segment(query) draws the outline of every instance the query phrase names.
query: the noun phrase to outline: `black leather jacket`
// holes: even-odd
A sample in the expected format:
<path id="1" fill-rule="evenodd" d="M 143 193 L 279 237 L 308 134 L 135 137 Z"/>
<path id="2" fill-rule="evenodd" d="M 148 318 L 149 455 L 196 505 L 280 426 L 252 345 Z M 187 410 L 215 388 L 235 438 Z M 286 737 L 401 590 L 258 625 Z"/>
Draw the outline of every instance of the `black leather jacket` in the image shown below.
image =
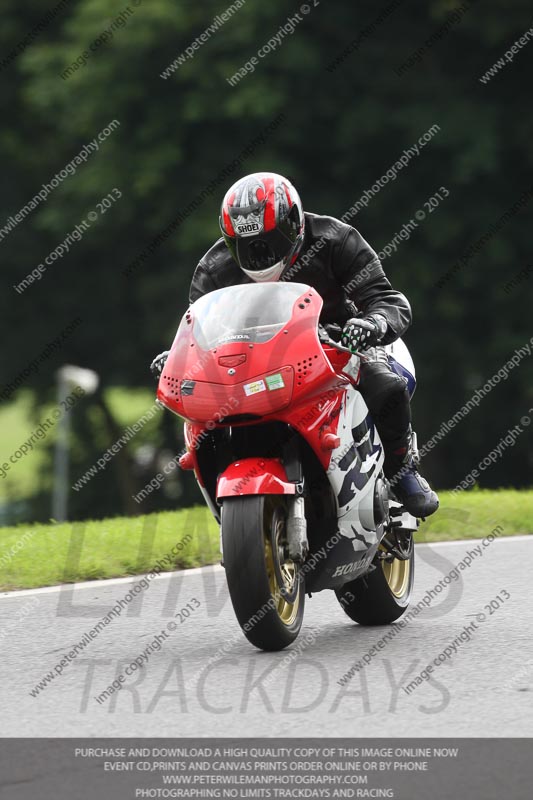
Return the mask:
<path id="1" fill-rule="evenodd" d="M 403 294 L 393 289 L 384 272 L 377 255 L 356 229 L 332 217 L 305 213 L 305 236 L 302 248 L 295 264 L 287 269 L 280 279 L 311 285 L 322 296 L 324 303 L 320 322 L 343 324 L 358 313 L 369 314 L 378 312 L 387 320 L 388 328 L 382 343 L 387 344 L 402 336 L 411 323 L 412 318 L 410 304 Z M 203 295 L 219 288 L 252 282 L 233 259 L 221 237 L 207 252 L 200 261 L 193 275 L 189 297 L 191 304 Z"/>

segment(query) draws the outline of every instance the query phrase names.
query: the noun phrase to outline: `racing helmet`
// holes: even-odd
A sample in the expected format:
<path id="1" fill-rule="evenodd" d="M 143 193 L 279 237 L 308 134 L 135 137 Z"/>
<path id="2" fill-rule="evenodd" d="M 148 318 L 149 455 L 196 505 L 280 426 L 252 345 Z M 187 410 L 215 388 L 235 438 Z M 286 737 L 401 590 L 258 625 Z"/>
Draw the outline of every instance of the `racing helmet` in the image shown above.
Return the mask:
<path id="1" fill-rule="evenodd" d="M 220 226 L 223 238 L 235 261 L 247 276 L 258 282 L 279 280 L 284 270 L 296 261 L 304 238 L 304 215 L 300 197 L 291 182 L 279 174 L 267 172 L 260 172 L 245 176 L 232 185 L 223 199 L 220 217 Z"/>

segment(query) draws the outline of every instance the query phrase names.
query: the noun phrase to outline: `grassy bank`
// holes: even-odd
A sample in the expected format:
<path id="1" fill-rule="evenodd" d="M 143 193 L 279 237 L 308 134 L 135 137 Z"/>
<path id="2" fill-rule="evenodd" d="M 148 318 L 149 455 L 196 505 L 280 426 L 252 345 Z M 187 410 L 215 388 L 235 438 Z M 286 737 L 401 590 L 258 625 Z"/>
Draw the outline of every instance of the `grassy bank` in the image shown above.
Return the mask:
<path id="1" fill-rule="evenodd" d="M 131 518 L 116 518 L 72 524 L 26 525 L 0 529 L 0 589 L 29 588 L 83 580 L 123 577 L 150 571 L 157 562 L 170 555 L 171 561 L 163 566 L 163 570 L 194 567 L 219 562 L 218 528 L 207 509 L 198 507 L 176 512 L 166 512 Z M 175 546 L 179 551 L 172 557 L 171 550 Z"/>
<path id="2" fill-rule="evenodd" d="M 73 524 L 25 525 L 0 529 L 0 589 L 30 588 L 68 582 L 126 576 L 150 571 L 157 562 L 171 556 L 171 560 L 164 566 L 164 570 L 194 567 L 219 562 L 219 536 L 217 526 L 206 508 L 196 508 L 132 518 L 118 518 Z M 441 492 L 441 510 L 423 525 L 417 536 L 418 541 L 441 541 L 468 538 L 482 538 L 499 525 L 503 528 L 502 536 L 533 533 L 533 491 L 498 490 L 465 492 L 455 496 L 448 492 Z M 170 555 L 174 546 L 179 550 L 175 556 Z"/>

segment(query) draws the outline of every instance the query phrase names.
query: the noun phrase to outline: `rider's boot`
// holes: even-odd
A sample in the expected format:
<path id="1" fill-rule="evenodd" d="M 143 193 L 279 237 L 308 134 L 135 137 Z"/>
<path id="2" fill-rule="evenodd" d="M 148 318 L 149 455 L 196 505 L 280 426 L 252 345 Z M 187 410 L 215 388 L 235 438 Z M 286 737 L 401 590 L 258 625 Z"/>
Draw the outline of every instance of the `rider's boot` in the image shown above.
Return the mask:
<path id="1" fill-rule="evenodd" d="M 403 441 L 397 441 L 393 443 L 384 443 L 385 455 L 385 461 L 384 470 L 392 489 L 398 500 L 411 515 L 420 518 L 424 518 L 434 513 L 439 507 L 438 495 L 433 491 L 426 479 L 418 472 L 412 444 L 412 434 L 410 428 L 406 436 L 402 437 Z"/>

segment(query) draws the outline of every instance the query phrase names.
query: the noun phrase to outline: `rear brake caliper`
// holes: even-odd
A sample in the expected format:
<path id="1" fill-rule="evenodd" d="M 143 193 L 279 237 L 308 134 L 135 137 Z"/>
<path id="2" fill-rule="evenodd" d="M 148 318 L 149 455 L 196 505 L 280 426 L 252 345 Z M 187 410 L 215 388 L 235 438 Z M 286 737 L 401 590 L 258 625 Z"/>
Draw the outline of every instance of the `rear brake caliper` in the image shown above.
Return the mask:
<path id="1" fill-rule="evenodd" d="M 413 539 L 413 532 L 418 528 L 419 522 L 416 518 L 411 515 L 400 505 L 394 504 L 389 507 L 390 522 L 387 526 L 385 534 L 380 543 L 384 549 L 377 555 L 380 559 L 390 561 L 395 558 L 403 561 L 408 560 L 411 556 L 414 544 Z"/>

